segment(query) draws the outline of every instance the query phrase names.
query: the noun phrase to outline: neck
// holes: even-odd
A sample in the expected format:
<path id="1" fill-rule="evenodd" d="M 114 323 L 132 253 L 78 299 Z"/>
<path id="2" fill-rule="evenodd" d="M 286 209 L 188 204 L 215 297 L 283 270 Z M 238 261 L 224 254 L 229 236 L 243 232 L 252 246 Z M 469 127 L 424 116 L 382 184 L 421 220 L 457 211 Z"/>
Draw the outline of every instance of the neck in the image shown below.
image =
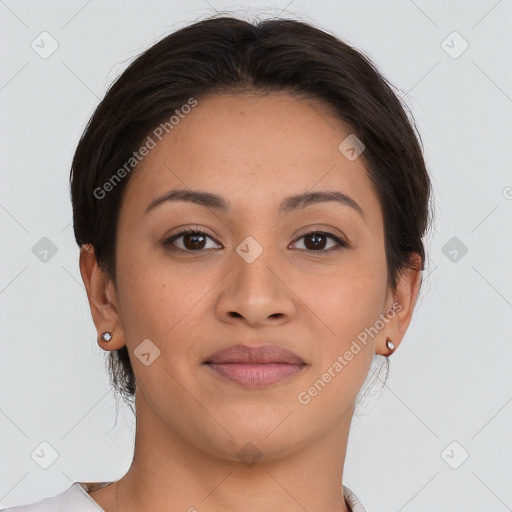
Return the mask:
<path id="1" fill-rule="evenodd" d="M 128 471 L 123 478 L 111 486 L 111 495 L 115 489 L 115 497 L 106 498 L 104 507 L 107 512 L 129 512 L 137 510 L 168 510 L 171 503 L 174 510 L 193 512 L 233 512 L 243 510 L 287 511 L 322 510 L 341 512 L 350 512 L 344 498 L 342 485 L 343 469 L 353 408 L 347 411 L 317 439 L 305 439 L 302 446 L 295 446 L 284 453 L 265 449 L 261 451 L 256 447 L 271 445 L 267 442 L 272 436 L 267 434 L 253 443 L 235 442 L 232 453 L 216 453 L 210 446 L 202 447 L 194 446 L 175 430 L 171 430 L 158 419 L 142 396 L 137 395 L 137 428 L 133 461 Z M 239 451 L 242 446 L 246 448 L 242 457 Z"/>

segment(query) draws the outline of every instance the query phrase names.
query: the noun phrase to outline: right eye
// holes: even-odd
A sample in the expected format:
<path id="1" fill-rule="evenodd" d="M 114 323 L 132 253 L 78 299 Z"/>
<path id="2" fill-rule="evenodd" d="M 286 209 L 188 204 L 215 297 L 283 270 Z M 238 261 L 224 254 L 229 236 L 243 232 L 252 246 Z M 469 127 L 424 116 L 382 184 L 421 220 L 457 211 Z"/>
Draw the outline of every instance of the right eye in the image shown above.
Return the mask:
<path id="1" fill-rule="evenodd" d="M 173 235 L 169 238 L 163 241 L 162 245 L 167 248 L 181 252 L 200 252 L 203 248 L 204 250 L 207 239 L 213 240 L 206 232 L 194 229 L 186 229 L 177 234 Z M 176 247 L 175 242 L 182 239 L 181 246 Z"/>

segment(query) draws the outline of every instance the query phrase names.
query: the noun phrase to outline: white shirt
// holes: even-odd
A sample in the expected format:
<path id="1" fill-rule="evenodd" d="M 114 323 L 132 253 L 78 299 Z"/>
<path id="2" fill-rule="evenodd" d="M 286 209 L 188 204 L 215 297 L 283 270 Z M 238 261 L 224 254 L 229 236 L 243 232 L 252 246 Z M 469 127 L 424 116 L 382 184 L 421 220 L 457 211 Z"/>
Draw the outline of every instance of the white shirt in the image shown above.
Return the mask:
<path id="1" fill-rule="evenodd" d="M 106 512 L 89 496 L 88 492 L 111 484 L 113 482 L 99 482 L 93 483 L 75 482 L 67 489 L 56 496 L 43 499 L 35 503 L 19 506 L 12 507 L 5 509 L 0 509 L 0 512 Z M 344 495 L 351 512 L 367 512 L 355 494 L 343 484 Z"/>

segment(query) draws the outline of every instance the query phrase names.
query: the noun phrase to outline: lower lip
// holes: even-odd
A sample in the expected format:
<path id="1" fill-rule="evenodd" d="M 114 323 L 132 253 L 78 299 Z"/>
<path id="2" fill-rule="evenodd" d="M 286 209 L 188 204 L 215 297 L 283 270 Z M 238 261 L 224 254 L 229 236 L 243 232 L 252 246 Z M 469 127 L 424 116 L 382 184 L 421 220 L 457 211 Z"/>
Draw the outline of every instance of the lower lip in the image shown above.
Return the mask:
<path id="1" fill-rule="evenodd" d="M 219 364 L 207 363 L 209 367 L 221 376 L 243 386 L 251 388 L 257 388 L 273 384 L 288 379 L 302 371 L 305 365 L 281 363 L 250 364 L 234 363 L 217 363 Z"/>

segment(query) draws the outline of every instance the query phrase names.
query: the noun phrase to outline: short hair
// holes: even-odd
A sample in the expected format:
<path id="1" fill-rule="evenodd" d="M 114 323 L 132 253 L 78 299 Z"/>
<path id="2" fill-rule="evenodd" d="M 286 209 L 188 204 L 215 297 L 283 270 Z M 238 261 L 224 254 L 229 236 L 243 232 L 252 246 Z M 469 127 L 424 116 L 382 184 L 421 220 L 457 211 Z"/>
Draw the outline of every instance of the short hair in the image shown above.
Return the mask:
<path id="1" fill-rule="evenodd" d="M 360 156 L 378 195 L 383 214 L 388 286 L 395 291 L 400 272 L 412 266 L 410 256 L 416 252 L 421 258 L 421 270 L 424 270 L 425 252 L 422 239 L 428 227 L 431 185 L 422 152 L 420 136 L 408 107 L 399 100 L 391 85 L 379 72 L 368 56 L 331 34 L 303 21 L 279 18 L 253 22 L 222 15 L 195 22 L 168 35 L 138 56 L 112 84 L 90 119 L 76 148 L 70 175 L 74 232 L 77 245 L 90 244 L 94 247 L 98 265 L 116 285 L 116 229 L 123 193 L 132 173 L 112 184 L 112 176 L 123 168 L 150 133 L 189 102 L 211 94 L 269 94 L 281 92 L 318 99 L 348 125 L 351 131 L 364 145 L 364 151 Z M 126 346 L 109 353 L 109 370 L 113 387 L 129 400 L 135 396 L 135 378 Z M 98 198 L 98 191 L 110 180 L 108 199 Z"/>

